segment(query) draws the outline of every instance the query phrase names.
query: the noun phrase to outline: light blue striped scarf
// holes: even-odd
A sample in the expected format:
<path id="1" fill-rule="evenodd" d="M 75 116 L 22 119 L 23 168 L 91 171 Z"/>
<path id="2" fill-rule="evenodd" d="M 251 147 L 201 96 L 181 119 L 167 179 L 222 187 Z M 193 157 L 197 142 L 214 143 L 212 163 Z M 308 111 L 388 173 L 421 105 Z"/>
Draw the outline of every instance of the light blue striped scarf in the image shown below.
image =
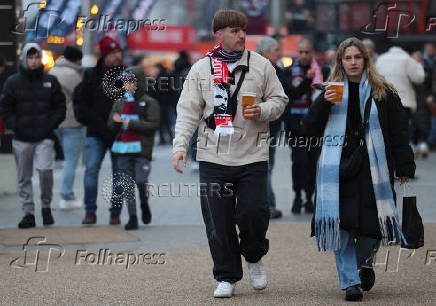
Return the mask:
<path id="1" fill-rule="evenodd" d="M 378 213 L 379 222 L 383 245 L 399 244 L 404 237 L 401 231 L 398 214 L 394 202 L 386 157 L 384 140 L 378 117 L 378 112 L 376 104 L 372 99 L 369 121 L 369 127 L 365 132 L 366 145 L 369 157 L 371 174 Z M 343 146 L 323 145 L 318 165 L 315 225 L 315 234 L 317 241 L 318 250 L 338 250 L 340 245 L 339 232 L 339 166 Z M 324 133 L 324 137 L 341 136 L 345 135 L 348 104 L 349 85 L 346 77 L 343 94 L 342 103 L 333 104 Z M 371 93 L 371 87 L 364 70 L 359 87 L 360 105 L 361 114 L 364 114 L 365 104 Z"/>

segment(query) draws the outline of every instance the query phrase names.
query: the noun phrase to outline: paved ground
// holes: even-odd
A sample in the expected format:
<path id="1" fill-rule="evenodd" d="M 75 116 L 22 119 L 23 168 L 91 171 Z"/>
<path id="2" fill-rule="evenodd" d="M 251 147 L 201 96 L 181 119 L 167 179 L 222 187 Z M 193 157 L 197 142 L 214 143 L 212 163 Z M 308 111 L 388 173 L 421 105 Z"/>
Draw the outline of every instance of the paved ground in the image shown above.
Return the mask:
<path id="1" fill-rule="evenodd" d="M 197 305 L 214 304 L 251 305 L 255 304 L 282 305 L 286 304 L 299 305 L 311 304 L 336 305 L 343 303 L 343 293 L 339 290 L 332 254 L 317 253 L 313 240 L 308 237 L 310 216 L 305 214 L 295 216 L 290 214 L 290 203 L 292 199 L 289 154 L 288 148 L 279 148 L 273 178 L 279 208 L 283 210 L 285 216 L 278 221 L 273 221 L 268 233 L 271 243 L 270 252 L 265 258 L 270 280 L 268 289 L 262 292 L 253 292 L 246 277 L 238 284 L 235 298 L 225 301 L 216 301 L 211 296 L 216 283 L 211 276 L 211 261 L 199 206 L 199 198 L 191 188 L 189 197 L 185 184 L 198 184 L 198 173 L 189 169 L 182 175 L 175 173 L 170 166 L 170 147 L 157 145 L 154 156 L 151 182 L 161 189 L 161 194 L 150 199 L 154 218 L 150 225 L 142 225 L 138 231 L 126 233 L 121 226 L 108 226 L 108 205 L 99 192 L 98 226 L 87 228 L 80 226 L 83 210 L 64 211 L 54 210 L 56 226 L 48 229 L 17 230 L 16 225 L 22 215 L 15 194 L 0 196 L 0 297 L 0 304 L 140 304 Z M 365 305 L 434 305 L 436 300 L 434 285 L 436 262 L 430 259 L 436 257 L 436 209 L 434 202 L 436 195 L 436 154 L 432 154 L 428 159 L 417 161 L 417 179 L 411 183 L 418 196 L 418 205 L 426 226 L 426 246 L 408 258 L 408 251 L 398 256 L 399 248 L 389 248 L 388 266 L 376 266 L 377 284 L 373 290 L 365 295 Z M 28 251 L 28 259 L 25 265 L 23 245 L 28 238 L 36 236 L 46 237 L 46 243 L 59 244 L 52 251 L 49 264 L 45 266 L 49 254 L 42 245 L 36 272 L 30 260 L 36 256 L 36 251 Z M 97 253 L 101 249 L 106 252 L 121 253 L 118 265 L 85 264 L 85 259 L 79 256 L 79 264 L 75 264 L 78 250 L 86 250 L 79 254 Z M 148 253 L 146 263 L 134 264 L 127 269 L 122 255 Z M 79 167 L 75 188 L 78 198 L 82 197 L 83 168 Z M 59 168 L 55 173 L 55 191 L 53 205 L 58 204 L 61 173 Z M 109 162 L 106 158 L 100 177 L 100 186 L 110 176 Z M 0 171 L 0 185 L 14 177 L 5 171 Z M 382 249 L 377 258 L 378 263 L 386 262 L 387 249 Z M 39 211 L 37 178 L 33 181 L 38 213 Z M 152 262 L 154 253 L 164 264 Z M 123 210 L 123 223 L 127 221 L 127 212 Z M 66 251 L 59 259 L 59 249 Z M 37 224 L 42 224 L 37 212 Z M 182 196 L 177 196 L 180 185 Z M 47 267 L 49 272 L 39 272 Z"/>

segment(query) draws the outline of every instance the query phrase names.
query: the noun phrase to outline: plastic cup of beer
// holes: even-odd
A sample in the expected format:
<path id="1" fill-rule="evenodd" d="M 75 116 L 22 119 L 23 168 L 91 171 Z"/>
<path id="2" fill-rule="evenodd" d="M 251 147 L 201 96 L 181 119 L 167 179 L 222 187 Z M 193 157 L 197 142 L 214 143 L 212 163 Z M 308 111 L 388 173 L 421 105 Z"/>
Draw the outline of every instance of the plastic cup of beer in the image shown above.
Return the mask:
<path id="1" fill-rule="evenodd" d="M 255 100 L 256 96 L 256 93 L 248 92 L 246 92 L 242 94 L 242 100 L 243 114 L 247 113 L 246 112 L 246 107 L 249 106 L 254 105 Z"/>
<path id="2" fill-rule="evenodd" d="M 328 89 L 336 91 L 337 96 L 338 97 L 330 102 L 334 103 L 342 103 L 342 98 L 344 86 L 344 82 L 328 82 L 328 85 L 331 87 Z"/>

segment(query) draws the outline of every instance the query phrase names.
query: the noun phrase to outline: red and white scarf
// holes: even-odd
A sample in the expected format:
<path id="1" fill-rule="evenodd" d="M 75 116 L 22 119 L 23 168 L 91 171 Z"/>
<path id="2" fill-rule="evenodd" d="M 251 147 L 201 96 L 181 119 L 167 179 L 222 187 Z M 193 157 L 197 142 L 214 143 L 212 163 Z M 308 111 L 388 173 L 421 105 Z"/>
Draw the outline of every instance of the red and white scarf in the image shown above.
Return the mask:
<path id="1" fill-rule="evenodd" d="M 233 63 L 239 60 L 242 56 L 243 52 L 235 52 L 229 53 L 223 50 L 220 42 L 210 51 L 205 54 L 213 59 L 214 83 L 214 118 L 216 127 L 214 132 L 215 136 L 224 135 L 222 136 L 234 134 L 234 129 L 232 123 L 232 116 L 229 112 L 228 105 L 230 98 L 230 76 L 227 63 Z"/>

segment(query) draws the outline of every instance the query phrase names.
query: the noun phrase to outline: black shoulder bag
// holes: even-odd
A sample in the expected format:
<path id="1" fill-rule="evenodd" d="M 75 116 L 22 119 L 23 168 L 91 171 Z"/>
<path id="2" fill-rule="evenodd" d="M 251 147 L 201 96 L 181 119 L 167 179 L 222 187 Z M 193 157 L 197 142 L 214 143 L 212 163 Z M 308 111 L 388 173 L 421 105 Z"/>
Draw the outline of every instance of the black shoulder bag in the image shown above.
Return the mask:
<path id="1" fill-rule="evenodd" d="M 362 125 L 362 129 L 358 132 L 358 136 L 360 140 L 358 145 L 350 155 L 344 158 L 341 157 L 339 171 L 339 176 L 341 181 L 348 181 L 353 178 L 357 176 L 360 171 L 362 163 L 364 158 L 365 150 L 367 150 L 366 146 L 365 135 L 365 131 L 369 124 L 369 118 L 372 101 L 372 98 L 370 98 L 365 105 L 364 118 Z"/>

